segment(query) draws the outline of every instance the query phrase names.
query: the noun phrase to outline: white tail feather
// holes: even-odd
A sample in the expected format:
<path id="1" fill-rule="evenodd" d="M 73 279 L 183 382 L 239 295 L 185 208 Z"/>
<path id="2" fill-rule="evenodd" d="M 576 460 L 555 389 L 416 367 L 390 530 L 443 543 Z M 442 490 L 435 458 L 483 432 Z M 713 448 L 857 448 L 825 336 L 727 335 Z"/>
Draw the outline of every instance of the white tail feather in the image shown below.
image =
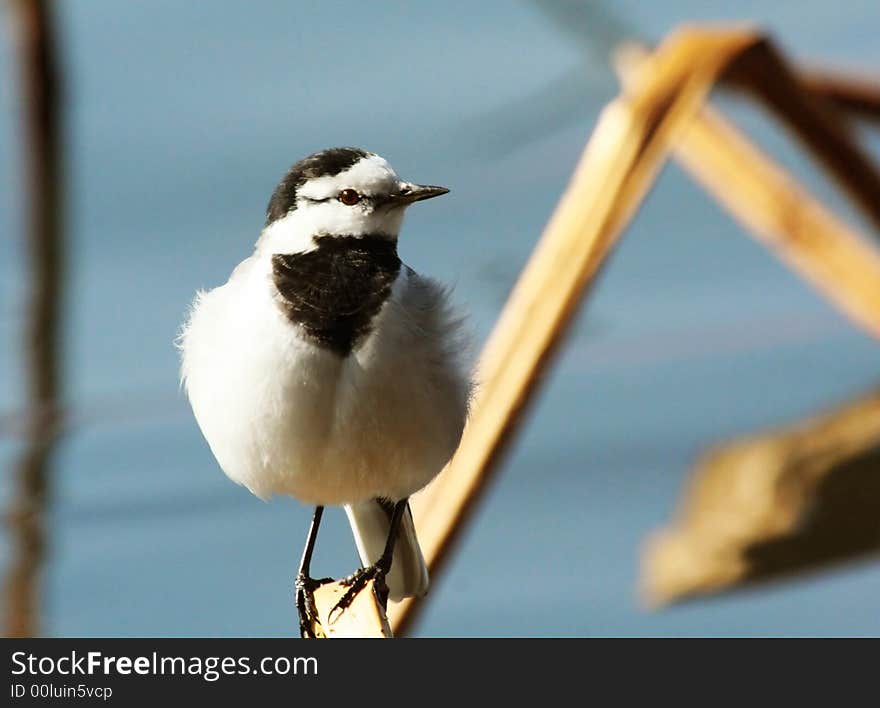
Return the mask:
<path id="1" fill-rule="evenodd" d="M 406 597 L 418 597 L 424 595 L 428 588 L 428 572 L 418 542 L 410 509 L 408 505 L 401 520 L 399 536 L 394 551 L 392 566 L 386 578 L 390 599 L 398 601 Z M 344 506 L 351 526 L 362 565 L 369 566 L 376 562 L 383 553 L 390 528 L 390 517 L 385 508 L 376 499 Z"/>

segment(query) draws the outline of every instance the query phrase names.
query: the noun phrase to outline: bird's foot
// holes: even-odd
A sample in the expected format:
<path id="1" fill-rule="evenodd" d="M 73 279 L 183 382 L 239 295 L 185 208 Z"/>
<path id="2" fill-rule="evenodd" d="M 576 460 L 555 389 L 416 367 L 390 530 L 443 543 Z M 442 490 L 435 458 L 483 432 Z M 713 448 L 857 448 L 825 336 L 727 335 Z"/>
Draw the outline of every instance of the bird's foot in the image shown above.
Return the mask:
<path id="1" fill-rule="evenodd" d="M 313 627 L 320 621 L 314 599 L 314 591 L 323 585 L 333 581 L 333 578 L 314 579 L 304 574 L 299 574 L 295 581 L 295 601 L 299 619 L 301 638 L 317 638 Z"/>
<path id="2" fill-rule="evenodd" d="M 347 590 L 332 609 L 328 617 L 331 622 L 335 622 L 338 618 L 352 603 L 355 598 L 366 586 L 369 581 L 375 581 L 375 591 L 383 609 L 387 606 L 388 589 L 385 583 L 385 577 L 389 570 L 381 561 L 373 565 L 365 568 L 360 568 L 349 576 L 339 581 L 343 585 L 348 586 Z"/>

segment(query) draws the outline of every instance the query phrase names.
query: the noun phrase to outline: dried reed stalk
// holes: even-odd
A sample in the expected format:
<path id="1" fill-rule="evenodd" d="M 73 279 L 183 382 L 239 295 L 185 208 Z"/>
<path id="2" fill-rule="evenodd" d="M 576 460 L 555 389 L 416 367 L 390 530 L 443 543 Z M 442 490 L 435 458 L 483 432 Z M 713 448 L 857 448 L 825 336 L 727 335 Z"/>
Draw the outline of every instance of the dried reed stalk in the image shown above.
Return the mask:
<path id="1" fill-rule="evenodd" d="M 61 311 L 64 276 L 61 190 L 62 148 L 58 66 L 53 28 L 48 3 L 40 0 L 17 0 L 11 4 L 17 25 L 24 110 L 23 131 L 26 142 L 29 209 L 27 243 L 31 276 L 26 330 L 23 337 L 26 357 L 27 413 L 24 447 L 16 469 L 16 489 L 7 520 L 11 536 L 11 558 L 5 581 L 5 620 L 7 637 L 35 636 L 40 630 L 40 580 L 46 544 L 45 515 L 49 490 L 49 466 L 58 429 L 58 404 L 61 393 Z"/>
<path id="2" fill-rule="evenodd" d="M 708 154 L 711 168 L 701 168 L 700 178 L 715 190 L 721 175 L 739 177 L 735 196 L 724 196 L 727 206 L 782 254 L 859 324 L 877 332 L 872 303 L 864 309 L 856 291 L 874 293 L 873 278 L 880 282 L 880 265 L 872 251 L 822 209 L 794 210 L 791 200 L 806 194 L 755 150 L 737 151 L 747 145 L 714 115 L 700 113 L 713 85 L 722 79 L 744 87 L 793 124 L 796 133 L 829 171 L 838 178 L 868 216 L 880 224 L 880 176 L 830 108 L 801 87 L 767 41 L 749 28 L 716 30 L 702 28 L 677 31 L 652 55 L 649 70 L 632 71 L 623 93 L 603 111 L 573 177 L 517 283 L 482 353 L 477 375 L 479 389 L 471 418 L 455 457 L 437 479 L 412 502 L 425 556 L 434 576 L 446 560 L 535 393 L 541 377 L 589 286 L 593 283 L 620 234 L 651 187 L 671 148 L 685 144 L 682 154 L 698 162 L 697 152 Z M 754 195 L 755 181 L 766 180 L 777 196 L 787 195 L 786 209 L 773 212 L 765 202 L 748 211 L 740 203 Z M 413 618 L 418 602 L 412 600 L 391 606 L 388 615 L 392 629 L 399 635 Z M 774 95 L 762 70 L 784 86 Z M 860 274 L 855 285 L 846 282 L 850 265 Z M 831 264 L 822 262 L 831 253 Z"/>
<path id="3" fill-rule="evenodd" d="M 731 60 L 756 40 L 751 32 L 712 33 L 712 42 L 695 52 L 693 35 L 685 47 L 666 45 L 658 51 L 655 72 L 605 108 L 569 184 L 512 293 L 484 349 L 478 369 L 479 390 L 472 415 L 456 455 L 441 475 L 412 502 L 424 554 L 434 575 L 441 568 L 522 417 L 554 349 L 563 336 L 585 292 L 594 280 L 621 232 L 649 190 L 675 138 L 701 106 L 718 75 Z M 418 602 L 410 600 L 389 607 L 389 620 L 396 635 L 404 632 Z"/>
<path id="4" fill-rule="evenodd" d="M 392 634 L 387 618 L 376 596 L 374 589 L 374 581 L 369 581 L 343 613 L 333 613 L 333 608 L 349 588 L 337 581 L 323 584 L 315 590 L 314 597 L 319 619 L 312 629 L 318 638 L 390 638 Z"/>
<path id="5" fill-rule="evenodd" d="M 641 585 L 643 598 L 652 605 L 664 604 L 701 594 L 723 591 L 810 570 L 840 561 L 880 553 L 880 390 L 858 400 L 790 427 L 719 446 L 705 454 L 695 468 L 676 520 L 667 528 L 650 536 L 643 553 Z"/>

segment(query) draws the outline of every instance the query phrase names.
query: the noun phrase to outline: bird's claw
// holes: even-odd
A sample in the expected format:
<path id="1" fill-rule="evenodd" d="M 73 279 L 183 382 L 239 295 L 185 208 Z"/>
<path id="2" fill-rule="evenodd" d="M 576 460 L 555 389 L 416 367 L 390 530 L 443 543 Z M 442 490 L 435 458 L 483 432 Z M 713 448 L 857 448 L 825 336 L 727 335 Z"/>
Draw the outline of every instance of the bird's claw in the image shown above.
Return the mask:
<path id="1" fill-rule="evenodd" d="M 295 601 L 298 613 L 301 638 L 317 638 L 313 627 L 320 621 L 314 599 L 314 591 L 326 583 L 333 582 L 333 578 L 314 579 L 305 575 L 298 575 L 295 581 Z"/>
<path id="2" fill-rule="evenodd" d="M 383 608 L 387 606 L 388 589 L 385 583 L 385 577 L 388 571 L 380 563 L 368 567 L 359 569 L 339 582 L 348 587 L 346 591 L 334 606 L 328 616 L 330 623 L 335 622 L 352 603 L 355 598 L 366 586 L 369 581 L 375 581 L 375 589 L 378 598 Z"/>

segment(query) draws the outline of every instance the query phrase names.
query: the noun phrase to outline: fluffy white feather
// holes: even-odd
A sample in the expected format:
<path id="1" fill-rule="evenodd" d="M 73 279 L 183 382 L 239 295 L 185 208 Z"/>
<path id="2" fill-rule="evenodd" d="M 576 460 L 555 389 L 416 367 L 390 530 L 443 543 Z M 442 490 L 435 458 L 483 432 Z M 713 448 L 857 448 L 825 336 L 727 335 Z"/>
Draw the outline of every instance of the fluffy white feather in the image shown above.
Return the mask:
<path id="1" fill-rule="evenodd" d="M 296 206 L 264 228 L 252 256 L 238 265 L 224 285 L 197 295 L 179 339 L 182 356 L 182 381 L 199 425 L 220 466 L 229 477 L 263 499 L 282 493 L 314 505 L 346 505 L 360 554 L 365 564 L 377 561 L 388 533 L 388 517 L 374 499 L 402 500 L 424 487 L 442 468 L 457 448 L 465 421 L 470 391 L 461 318 L 452 311 L 445 288 L 402 265 L 388 297 L 371 323 L 370 331 L 347 357 L 316 344 L 283 314 L 273 280 L 272 255 L 309 252 L 319 235 L 380 235 L 396 241 L 406 204 L 376 207 L 369 198 L 351 207 L 335 198 L 342 189 L 354 189 L 365 196 L 386 194 L 415 187 L 400 180 L 383 158 L 371 154 L 337 175 L 312 178 L 296 190 Z M 410 516 L 407 510 L 388 583 L 393 597 L 422 594 L 427 589 L 427 575 Z"/>
<path id="2" fill-rule="evenodd" d="M 466 414 L 469 391 L 462 353 L 461 320 L 452 312 L 443 287 L 402 267 L 389 298 L 376 318 L 373 331 L 350 356 L 342 358 L 309 342 L 287 321 L 275 303 L 271 281 L 271 263 L 267 257 L 254 257 L 242 263 L 225 285 L 198 296 L 181 337 L 183 383 L 198 422 L 220 466 L 229 477 L 262 498 L 285 493 L 311 504 L 338 505 L 379 497 L 400 500 L 425 486 L 451 457 L 459 441 Z"/>

